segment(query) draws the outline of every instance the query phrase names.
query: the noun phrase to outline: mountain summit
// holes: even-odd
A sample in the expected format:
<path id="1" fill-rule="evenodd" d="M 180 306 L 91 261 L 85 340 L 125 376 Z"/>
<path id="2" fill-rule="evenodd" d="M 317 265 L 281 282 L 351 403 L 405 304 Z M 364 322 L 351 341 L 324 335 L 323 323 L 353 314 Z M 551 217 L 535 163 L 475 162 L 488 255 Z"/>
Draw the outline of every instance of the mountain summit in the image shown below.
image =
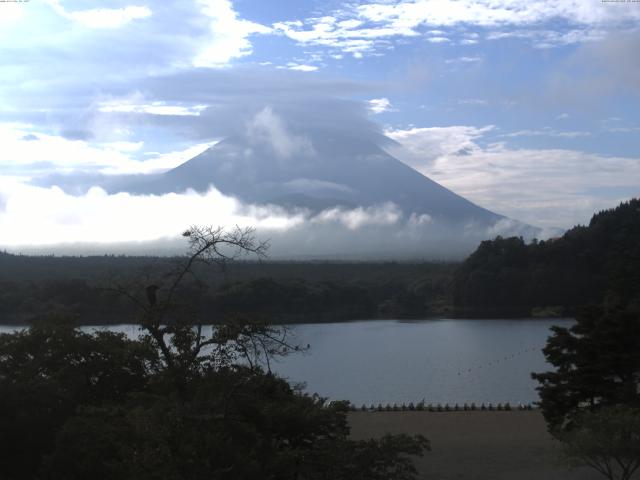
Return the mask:
<path id="1" fill-rule="evenodd" d="M 351 137 L 337 132 L 324 132 L 318 135 L 283 138 L 277 143 L 259 138 L 251 142 L 239 136 L 227 138 L 181 165 L 162 174 L 131 178 L 105 187 L 111 192 L 122 191 L 138 194 L 162 194 L 190 189 L 203 192 L 213 186 L 225 195 L 235 197 L 245 203 L 278 205 L 290 209 L 301 208 L 316 212 L 335 207 L 350 209 L 391 203 L 397 206 L 407 215 L 427 215 L 435 221 L 447 224 L 473 223 L 478 226 L 489 226 L 506 218 L 476 205 L 426 177 L 392 156 L 374 142 Z"/>
<path id="2" fill-rule="evenodd" d="M 161 222 L 176 226 L 177 232 L 187 224 L 240 224 L 256 226 L 264 236 L 272 240 L 271 254 L 275 257 L 337 259 L 364 258 L 461 258 L 473 250 L 480 241 L 501 235 L 531 237 L 538 235 L 538 230 L 480 207 L 433 181 L 397 159 L 386 150 L 397 146 L 396 142 L 367 126 L 350 128 L 348 133 L 322 119 L 306 116 L 301 121 L 285 123 L 268 109 L 264 109 L 247 122 L 243 130 L 230 135 L 205 151 L 173 169 L 157 174 L 94 177 L 83 180 L 86 187 L 70 186 L 82 194 L 95 185 L 112 194 L 123 192 L 136 196 L 154 195 L 153 199 L 139 199 L 142 206 L 159 205 L 148 213 L 141 207 L 139 215 L 142 220 L 156 219 L 149 228 L 157 228 L 156 212 L 164 210 Z M 56 179 L 49 179 L 50 184 L 66 187 Z"/>

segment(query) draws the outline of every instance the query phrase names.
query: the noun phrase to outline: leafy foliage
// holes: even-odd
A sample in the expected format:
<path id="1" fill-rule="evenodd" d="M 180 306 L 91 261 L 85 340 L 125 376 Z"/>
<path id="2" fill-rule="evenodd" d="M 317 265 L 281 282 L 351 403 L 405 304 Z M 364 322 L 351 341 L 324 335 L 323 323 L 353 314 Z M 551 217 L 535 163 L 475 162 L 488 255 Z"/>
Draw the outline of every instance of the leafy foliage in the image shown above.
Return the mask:
<path id="1" fill-rule="evenodd" d="M 10 335 L 0 335 L 0 428 L 3 433 L 0 452 L 4 478 L 13 479 L 141 479 L 170 478 L 174 479 L 337 478 L 414 478 L 415 470 L 409 455 L 420 455 L 429 444 L 421 437 L 389 437 L 365 442 L 349 440 L 345 403 L 325 404 L 324 399 L 295 392 L 287 382 L 261 369 L 232 362 L 227 365 L 214 355 L 193 364 L 187 380 L 175 378 L 184 372 L 158 361 L 160 353 L 145 340 L 133 341 L 112 333 L 85 334 L 67 324 L 53 324 Z"/>
<path id="2" fill-rule="evenodd" d="M 109 332 L 101 332 L 91 335 L 76 330 L 70 323 L 53 319 L 48 323 L 38 323 L 30 329 L 10 335 L 0 335 L 0 458 L 4 475 L 9 478 L 35 478 L 45 454 L 50 452 L 58 431 L 84 406 L 90 407 L 124 402 L 133 392 L 145 389 L 158 367 L 158 356 L 148 343 L 128 340 L 123 335 Z"/>
<path id="3" fill-rule="evenodd" d="M 335 321 L 368 318 L 419 318 L 451 311 L 451 280 L 455 265 L 434 263 L 353 263 L 265 262 L 234 261 L 232 267 L 223 272 L 196 263 L 193 270 L 197 277 L 189 276 L 180 285 L 176 296 L 193 308 L 209 313 L 208 322 L 217 322 L 232 314 L 264 316 L 282 324 L 315 321 Z M 117 281 L 128 286 L 126 279 L 137 278 L 145 287 L 154 279 L 183 264 L 175 258 L 148 258 L 145 266 L 138 257 L 32 257 L 8 255 L 0 258 L 0 320 L 6 323 L 27 324 L 35 317 L 45 315 L 53 311 L 80 316 L 86 324 L 118 324 L 137 313 L 135 306 L 117 293 L 103 288 L 107 281 Z"/>
<path id="4" fill-rule="evenodd" d="M 482 242 L 476 251 L 462 264 L 455 277 L 454 303 L 459 314 L 478 316 L 528 316 L 537 307 L 559 307 L 564 315 L 573 316 L 580 306 L 602 302 L 640 305 L 640 199 L 634 199 L 615 208 L 595 214 L 587 227 L 578 226 L 568 231 L 560 238 L 526 244 L 522 238 L 503 238 Z"/>
<path id="5" fill-rule="evenodd" d="M 563 433 L 559 437 L 563 444 L 565 456 L 573 463 L 580 464 L 585 464 L 595 469 L 610 480 L 629 480 L 640 467 L 640 410 L 626 407 L 609 407 L 593 412 L 583 412 L 577 419 L 575 428 Z"/>
<path id="6" fill-rule="evenodd" d="M 640 313 L 636 310 L 620 308 L 605 310 L 599 306 L 584 309 L 576 319 L 576 324 L 569 328 L 552 327 L 553 333 L 543 351 L 549 363 L 555 367 L 555 371 L 532 374 L 533 378 L 539 381 L 540 406 L 552 431 L 570 429 L 575 417 L 585 409 L 595 410 L 604 406 L 621 405 L 640 407 L 640 330 Z"/>
<path id="7" fill-rule="evenodd" d="M 301 349 L 289 343 L 286 329 L 238 316 L 203 330 L 200 313 L 181 297 L 183 281 L 193 275 L 195 263 L 227 260 L 229 251 L 261 253 L 261 245 L 253 242 L 252 231 L 191 228 L 185 235 L 190 241 L 190 252 L 181 266 L 151 285 L 126 288 L 116 284 L 108 289 L 125 297 L 137 308 L 141 334 L 137 341 L 109 332 L 83 333 L 68 321 L 37 322 L 31 329 L 0 337 L 0 455 L 3 477 L 9 480 L 110 479 L 186 479 L 389 479 L 410 480 L 417 474 L 410 457 L 422 454 L 430 446 L 423 437 L 388 436 L 378 440 L 350 441 L 346 401 L 327 404 L 323 398 L 303 394 L 269 371 L 269 358 Z"/>

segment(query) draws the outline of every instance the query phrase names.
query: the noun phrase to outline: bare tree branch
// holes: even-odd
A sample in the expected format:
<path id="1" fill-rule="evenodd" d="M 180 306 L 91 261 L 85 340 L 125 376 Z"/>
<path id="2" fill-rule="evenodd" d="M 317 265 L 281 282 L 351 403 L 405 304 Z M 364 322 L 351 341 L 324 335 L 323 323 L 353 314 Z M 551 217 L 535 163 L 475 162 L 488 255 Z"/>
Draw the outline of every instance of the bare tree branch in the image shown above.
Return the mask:
<path id="1" fill-rule="evenodd" d="M 228 263 L 245 255 L 254 255 L 260 260 L 266 257 L 269 241 L 257 241 L 254 228 L 242 228 L 238 226 L 228 230 L 222 227 L 202 226 L 191 226 L 182 234 L 188 243 L 188 250 L 183 262 L 164 275 L 161 280 L 151 284 L 148 277 L 146 286 L 139 283 L 136 288 L 118 285 L 105 289 L 119 294 L 130 300 L 139 312 L 140 324 L 158 347 L 167 366 L 188 371 L 203 362 L 223 365 L 239 355 L 244 358 L 253 370 L 260 364 L 266 363 L 267 371 L 271 371 L 270 357 L 300 351 L 300 347 L 288 342 L 286 327 L 273 327 L 263 322 L 255 322 L 237 318 L 232 322 L 214 326 L 210 335 L 204 336 L 201 322 L 195 315 L 191 316 L 188 305 L 181 305 L 177 300 L 181 287 L 189 275 L 200 281 L 195 272 L 196 264 L 213 265 L 225 268 Z M 138 292 L 147 291 L 147 305 L 140 297 Z M 153 288 L 152 296 L 148 293 Z"/>

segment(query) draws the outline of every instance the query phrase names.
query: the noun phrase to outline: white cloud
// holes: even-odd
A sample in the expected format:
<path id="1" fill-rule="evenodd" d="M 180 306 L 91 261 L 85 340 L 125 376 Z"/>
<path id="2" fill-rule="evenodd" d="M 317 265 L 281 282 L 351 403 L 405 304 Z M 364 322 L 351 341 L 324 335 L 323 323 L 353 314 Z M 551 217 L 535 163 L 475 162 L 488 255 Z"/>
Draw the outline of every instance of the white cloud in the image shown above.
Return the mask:
<path id="1" fill-rule="evenodd" d="M 384 44 L 381 39 L 398 35 L 407 36 L 417 36 L 418 33 L 410 29 L 403 29 L 379 27 L 364 27 L 362 21 L 355 19 L 339 21 L 333 16 L 326 16 L 318 18 L 311 18 L 304 22 L 298 21 L 278 22 L 273 25 L 274 31 L 286 36 L 303 45 L 315 45 L 329 47 L 343 52 L 350 53 L 356 58 L 361 58 L 363 54 L 374 50 L 377 45 Z"/>
<path id="2" fill-rule="evenodd" d="M 310 219 L 312 223 L 339 223 L 351 230 L 356 230 L 364 226 L 374 225 L 383 226 L 395 225 L 402 219 L 403 215 L 400 209 L 394 203 L 386 203 L 382 205 L 371 207 L 358 207 L 354 209 L 347 209 L 338 207 L 325 210 Z"/>
<path id="3" fill-rule="evenodd" d="M 403 145 L 405 152 L 393 151 L 397 157 L 427 176 L 474 202 L 499 213 L 537 226 L 569 228 L 577 223 L 587 223 L 594 211 L 612 207 L 633 195 L 640 196 L 640 158 L 606 156 L 565 149 L 511 149 L 500 143 L 481 148 L 476 141 L 488 130 L 465 126 L 436 128 L 419 128 L 392 131 L 387 134 Z"/>
<path id="4" fill-rule="evenodd" d="M 383 113 L 388 111 L 392 111 L 391 104 L 388 98 L 378 98 L 369 100 L 369 110 L 375 114 Z"/>
<path id="5" fill-rule="evenodd" d="M 599 2 L 583 2 L 572 0 L 558 0 L 551 2 L 544 0 L 532 0 L 524 2 L 515 2 L 511 0 L 414 0 L 408 1 L 363 4 L 357 7 L 360 18 L 379 23 L 387 24 L 392 27 L 413 29 L 422 24 L 439 27 L 466 24 L 482 26 L 509 25 L 525 25 L 538 23 L 556 18 L 566 20 L 570 22 L 588 25 L 608 22 L 623 21 L 640 18 L 640 12 L 635 9 L 608 8 Z"/>
<path id="6" fill-rule="evenodd" d="M 143 100 L 141 94 L 136 94 L 128 97 L 97 102 L 97 110 L 104 113 L 142 113 L 156 115 L 189 116 L 199 116 L 202 111 L 208 107 L 205 105 L 194 105 L 190 106 L 178 105 L 170 105 L 162 101 L 155 101 L 147 103 L 137 103 Z"/>
<path id="7" fill-rule="evenodd" d="M 270 107 L 265 107 L 250 120 L 247 126 L 247 135 L 250 143 L 258 147 L 264 146 L 268 146 L 277 154 L 280 159 L 288 159 L 296 155 L 301 155 L 305 156 L 314 154 L 314 150 L 310 140 L 306 137 L 301 135 L 297 135 L 290 131 L 282 118 L 273 112 Z"/>
<path id="8" fill-rule="evenodd" d="M 291 62 L 284 66 L 279 66 L 275 68 L 281 69 L 285 69 L 297 71 L 310 72 L 317 71 L 319 67 L 310 65 L 294 63 L 295 62 Z"/>
<path id="9" fill-rule="evenodd" d="M 38 132 L 35 136 L 30 125 L 22 124 L 0 124 L 0 144 L 4 145 L 0 153 L 0 169 L 5 171 L 9 170 L 21 175 L 31 176 L 43 173 L 69 173 L 79 171 L 88 171 L 107 174 L 151 173 L 176 167 L 213 145 L 215 142 L 197 144 L 184 150 L 149 156 L 142 161 L 131 156 L 142 149 L 143 142 L 110 142 L 95 144 L 82 140 L 70 140 L 60 136 Z"/>
<path id="10" fill-rule="evenodd" d="M 607 131 L 613 133 L 635 133 L 640 132 L 640 127 L 610 127 L 612 128 L 607 128 Z"/>
<path id="11" fill-rule="evenodd" d="M 572 44 L 602 38 L 605 29 L 624 24 L 631 24 L 640 18 L 640 9 L 571 0 L 515 2 L 511 0 L 401 0 L 348 4 L 328 15 L 301 20 L 274 23 L 274 30 L 304 45 L 315 45 L 356 52 L 362 55 L 385 47 L 387 42 L 395 37 L 413 37 L 425 34 L 430 36 L 427 40 L 433 43 L 442 43 L 451 41 L 449 30 L 461 25 L 496 29 L 486 37 L 492 39 L 515 37 L 530 39 L 535 45 L 541 48 Z M 459 43 L 463 45 L 478 44 L 480 36 L 475 32 L 463 33 Z M 542 27 L 545 23 L 554 20 L 567 21 L 568 28 L 553 30 Z"/>
<path id="12" fill-rule="evenodd" d="M 85 195 L 75 196 L 67 194 L 57 187 L 45 188 L 30 186 L 0 176 L 0 191 L 5 199 L 4 208 L 0 215 L 0 244 L 7 246 L 16 245 L 50 245 L 58 243 L 107 243 L 133 241 L 138 242 L 174 237 L 185 228 L 193 224 L 211 224 L 249 226 L 274 230 L 290 227 L 303 220 L 300 216 L 290 215 L 274 207 L 244 206 L 234 199 L 223 195 L 213 188 L 203 195 L 193 192 L 155 196 L 136 196 L 125 193 L 110 195 L 98 187 L 91 188 Z"/>
<path id="13" fill-rule="evenodd" d="M 25 15 L 25 6 L 17 3 L 5 2 L 7 3 L 3 3 L 0 18 L 0 25 L 4 25 L 13 26 L 22 19 Z"/>
<path id="14" fill-rule="evenodd" d="M 431 43 L 449 43 L 450 41 L 450 39 L 446 37 L 429 37 L 431 38 L 427 38 L 427 41 Z"/>
<path id="15" fill-rule="evenodd" d="M 483 106 L 488 105 L 488 101 L 484 99 L 472 98 L 469 98 L 465 99 L 458 99 L 457 102 L 460 105 L 464 105 Z"/>
<path id="16" fill-rule="evenodd" d="M 481 128 L 466 126 L 416 128 L 405 130 L 386 130 L 386 135 L 398 142 L 403 148 L 391 147 L 387 148 L 391 154 L 419 171 L 423 172 L 437 159 L 446 155 L 469 154 L 480 149 L 474 141 L 496 127 L 490 125 Z"/>
<path id="17" fill-rule="evenodd" d="M 544 136 L 562 138 L 577 138 L 591 136 L 591 132 L 581 131 L 558 131 L 554 130 L 549 127 L 544 128 L 539 130 L 522 130 L 506 134 L 501 135 L 501 136 L 510 138 L 526 136 L 531 137 L 540 136 Z"/>
<path id="18" fill-rule="evenodd" d="M 0 124 L 0 143 L 4 146 L 0 153 L 0 166 L 14 170 L 20 170 L 24 168 L 32 168 L 31 165 L 44 164 L 49 170 L 53 165 L 59 170 L 68 171 L 90 167 L 94 168 L 126 161 L 128 157 L 120 152 L 109 149 L 102 149 L 91 146 L 88 142 L 79 140 L 69 140 L 62 137 L 38 132 L 35 139 L 31 139 L 33 134 L 30 125 L 20 124 Z"/>
<path id="19" fill-rule="evenodd" d="M 70 11 L 66 10 L 62 5 L 60 0 L 46 0 L 56 13 L 68 19 L 72 20 L 89 28 L 100 29 L 108 29 L 119 28 L 134 20 L 144 19 L 152 15 L 152 11 L 147 6 L 128 6 L 121 8 L 100 8 L 84 10 Z"/>
<path id="20" fill-rule="evenodd" d="M 200 154 L 217 143 L 217 142 L 202 143 L 196 144 L 183 150 L 177 150 L 164 153 L 154 152 L 144 152 L 145 159 L 141 160 L 128 157 L 125 159 L 107 166 L 102 166 L 99 170 L 100 173 L 108 175 L 123 174 L 148 174 L 162 172 L 176 167 Z M 117 145 L 125 144 L 137 145 L 142 142 L 133 143 L 131 142 L 113 142 Z M 120 148 L 120 151 L 129 152 L 134 151 Z M 114 144 L 110 143 L 107 147 Z"/>
<path id="21" fill-rule="evenodd" d="M 430 215 L 426 214 L 420 214 L 412 213 L 409 219 L 409 224 L 415 226 L 422 226 L 430 224 L 433 222 L 433 218 Z"/>
<path id="22" fill-rule="evenodd" d="M 514 38 L 518 38 L 528 40 L 537 48 L 543 49 L 595 41 L 604 39 L 606 35 L 606 29 L 587 26 L 580 28 L 576 28 L 565 31 L 557 30 L 551 30 L 543 28 L 537 29 L 520 29 L 491 32 L 486 36 L 487 40 L 498 40 Z"/>
<path id="23" fill-rule="evenodd" d="M 343 193 L 356 193 L 353 189 L 343 184 L 321 180 L 305 178 L 297 178 L 283 183 L 283 187 L 286 189 L 291 189 L 295 191 L 311 192 L 318 191 L 333 191 Z"/>
<path id="24" fill-rule="evenodd" d="M 212 186 L 206 193 L 187 192 L 156 195 L 107 194 L 104 190 L 93 186 L 86 194 L 76 196 L 67 194 L 57 187 L 44 188 L 27 185 L 18 179 L 0 175 L 0 246 L 15 251 L 39 252 L 92 253 L 142 251 L 148 253 L 155 250 L 170 253 L 184 251 L 185 246 L 178 234 L 191 225 L 232 225 L 256 227 L 259 238 L 272 238 L 271 255 L 287 258 L 317 256 L 333 258 L 459 258 L 469 253 L 490 232 L 475 228 L 451 231 L 436 224 L 430 216 L 425 214 L 404 215 L 394 203 L 354 208 L 331 208 L 315 214 L 306 210 L 288 211 L 278 206 L 243 204 L 234 198 L 223 195 Z"/>
<path id="25" fill-rule="evenodd" d="M 354 29 L 359 27 L 363 25 L 363 23 L 361 20 L 351 19 L 350 20 L 346 20 L 338 22 L 337 25 L 342 28 L 345 29 Z M 301 22 L 299 26 L 303 26 Z"/>
<path id="26" fill-rule="evenodd" d="M 445 60 L 446 65 L 447 64 L 470 64 L 477 63 L 482 61 L 482 57 L 480 56 L 462 56 L 460 57 Z"/>
<path id="27" fill-rule="evenodd" d="M 210 35 L 205 40 L 193 61 L 193 65 L 197 67 L 223 67 L 228 65 L 231 60 L 249 55 L 253 52 L 252 45 L 248 38 L 253 34 L 267 34 L 273 30 L 269 27 L 243 19 L 239 19 L 230 0 L 197 0 L 203 14 L 210 18 Z"/>

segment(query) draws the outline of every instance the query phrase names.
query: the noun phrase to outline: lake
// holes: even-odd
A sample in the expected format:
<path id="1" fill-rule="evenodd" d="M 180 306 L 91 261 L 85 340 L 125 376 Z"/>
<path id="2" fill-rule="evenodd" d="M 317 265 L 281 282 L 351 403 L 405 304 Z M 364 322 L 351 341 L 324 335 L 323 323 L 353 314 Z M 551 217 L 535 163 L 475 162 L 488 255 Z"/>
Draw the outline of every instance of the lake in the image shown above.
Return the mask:
<path id="1" fill-rule="evenodd" d="M 297 342 L 311 347 L 309 351 L 280 359 L 272 364 L 272 369 L 293 382 L 306 382 L 306 390 L 333 399 L 347 399 L 358 405 L 418 402 L 424 399 L 426 403 L 498 403 L 525 404 L 537 401 L 536 384 L 530 377 L 530 373 L 549 370 L 541 350 L 548 338 L 550 325 L 570 326 L 574 321 L 561 319 L 475 320 L 447 319 L 417 321 L 374 320 L 343 323 L 305 324 L 291 326 Z M 118 325 L 110 328 L 134 337 L 138 334 L 136 325 Z M 0 327 L 0 332 L 12 331 L 16 327 Z"/>

